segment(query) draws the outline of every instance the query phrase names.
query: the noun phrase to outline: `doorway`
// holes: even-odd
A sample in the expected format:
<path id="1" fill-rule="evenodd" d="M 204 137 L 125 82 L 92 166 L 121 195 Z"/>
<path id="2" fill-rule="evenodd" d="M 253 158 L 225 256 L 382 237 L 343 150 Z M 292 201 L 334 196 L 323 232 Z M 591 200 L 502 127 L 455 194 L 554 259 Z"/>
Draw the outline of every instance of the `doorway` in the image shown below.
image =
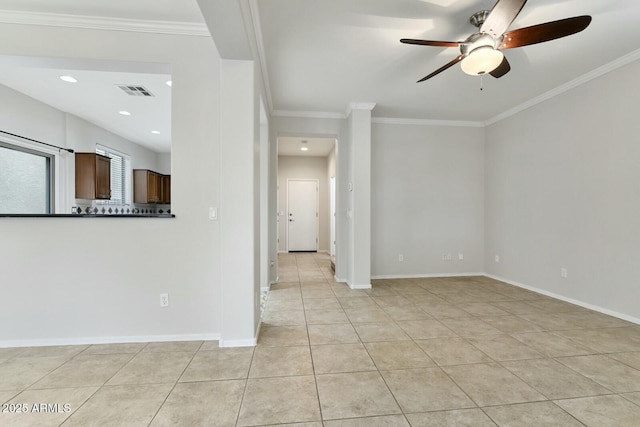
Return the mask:
<path id="1" fill-rule="evenodd" d="M 303 251 L 317 252 L 318 248 L 318 206 L 319 202 L 318 197 L 318 192 L 319 188 L 317 180 L 297 179 L 289 179 L 287 182 L 287 213 L 286 217 L 287 231 L 287 248 L 288 252 Z"/>

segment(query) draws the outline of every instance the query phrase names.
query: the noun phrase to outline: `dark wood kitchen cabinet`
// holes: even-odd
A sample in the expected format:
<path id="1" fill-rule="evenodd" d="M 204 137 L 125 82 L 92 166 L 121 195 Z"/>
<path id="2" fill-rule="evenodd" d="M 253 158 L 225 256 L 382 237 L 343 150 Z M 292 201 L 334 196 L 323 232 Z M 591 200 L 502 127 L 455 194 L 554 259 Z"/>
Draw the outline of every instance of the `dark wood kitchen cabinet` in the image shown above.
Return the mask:
<path id="1" fill-rule="evenodd" d="M 133 169 L 134 193 L 134 203 L 153 204 L 170 204 L 170 175 L 163 175 L 153 171 L 142 169 Z"/>
<path id="2" fill-rule="evenodd" d="M 103 200 L 109 200 L 111 197 L 111 158 L 95 153 L 75 153 L 75 199 Z"/>
<path id="3" fill-rule="evenodd" d="M 162 186 L 161 199 L 161 203 L 168 204 L 172 203 L 171 202 L 171 176 L 169 175 L 162 175 Z"/>

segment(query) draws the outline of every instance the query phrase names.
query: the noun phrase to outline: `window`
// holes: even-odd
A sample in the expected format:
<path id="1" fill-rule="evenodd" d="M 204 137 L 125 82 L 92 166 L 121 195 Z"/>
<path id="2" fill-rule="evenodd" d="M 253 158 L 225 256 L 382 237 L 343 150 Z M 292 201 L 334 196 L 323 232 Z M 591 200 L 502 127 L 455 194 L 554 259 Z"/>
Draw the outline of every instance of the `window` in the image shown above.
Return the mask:
<path id="1" fill-rule="evenodd" d="M 54 212 L 54 156 L 49 154 L 0 141 L 0 213 L 7 214 L 49 214 Z"/>
<path id="2" fill-rule="evenodd" d="M 96 153 L 109 157 L 111 160 L 111 200 L 102 200 L 96 201 L 96 204 L 124 205 L 131 204 L 131 165 L 129 156 L 106 147 L 100 146 L 96 146 Z"/>

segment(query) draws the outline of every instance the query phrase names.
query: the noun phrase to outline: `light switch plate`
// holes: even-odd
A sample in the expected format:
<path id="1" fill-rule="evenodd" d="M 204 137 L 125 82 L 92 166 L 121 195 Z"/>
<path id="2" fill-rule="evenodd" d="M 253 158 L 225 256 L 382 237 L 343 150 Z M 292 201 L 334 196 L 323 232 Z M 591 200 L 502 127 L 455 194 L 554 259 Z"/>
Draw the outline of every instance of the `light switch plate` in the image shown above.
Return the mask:
<path id="1" fill-rule="evenodd" d="M 218 218 L 218 211 L 217 207 L 210 207 L 209 210 L 209 219 L 212 220 L 217 220 Z"/>

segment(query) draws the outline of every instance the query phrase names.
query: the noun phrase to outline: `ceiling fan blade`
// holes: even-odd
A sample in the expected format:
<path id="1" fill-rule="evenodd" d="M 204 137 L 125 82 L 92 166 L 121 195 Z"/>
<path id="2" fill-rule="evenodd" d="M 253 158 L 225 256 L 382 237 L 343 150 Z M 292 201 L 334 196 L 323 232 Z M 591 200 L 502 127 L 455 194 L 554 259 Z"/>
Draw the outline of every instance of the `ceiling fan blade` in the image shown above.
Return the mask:
<path id="1" fill-rule="evenodd" d="M 413 39 L 401 39 L 400 41 L 401 43 L 419 45 L 431 46 L 444 47 L 459 47 L 460 42 L 436 41 L 427 40 Z"/>
<path id="2" fill-rule="evenodd" d="M 491 75 L 496 78 L 499 78 L 503 76 L 508 73 L 511 69 L 511 67 L 505 55 L 502 62 L 497 68 L 490 72 Z"/>
<path id="3" fill-rule="evenodd" d="M 527 0 L 498 0 L 488 15 L 480 29 L 480 32 L 487 33 L 495 37 L 501 36 L 508 28 L 523 8 Z"/>
<path id="4" fill-rule="evenodd" d="M 511 31 L 505 34 L 499 49 L 508 49 L 531 45 L 556 39 L 571 35 L 586 29 L 592 20 L 591 16 L 578 16 L 531 26 Z"/>
<path id="5" fill-rule="evenodd" d="M 421 79 L 416 82 L 419 83 L 428 79 L 429 79 L 451 67 L 457 63 L 464 59 L 465 55 L 459 55 L 459 56 L 450 62 L 435 71 Z"/>

